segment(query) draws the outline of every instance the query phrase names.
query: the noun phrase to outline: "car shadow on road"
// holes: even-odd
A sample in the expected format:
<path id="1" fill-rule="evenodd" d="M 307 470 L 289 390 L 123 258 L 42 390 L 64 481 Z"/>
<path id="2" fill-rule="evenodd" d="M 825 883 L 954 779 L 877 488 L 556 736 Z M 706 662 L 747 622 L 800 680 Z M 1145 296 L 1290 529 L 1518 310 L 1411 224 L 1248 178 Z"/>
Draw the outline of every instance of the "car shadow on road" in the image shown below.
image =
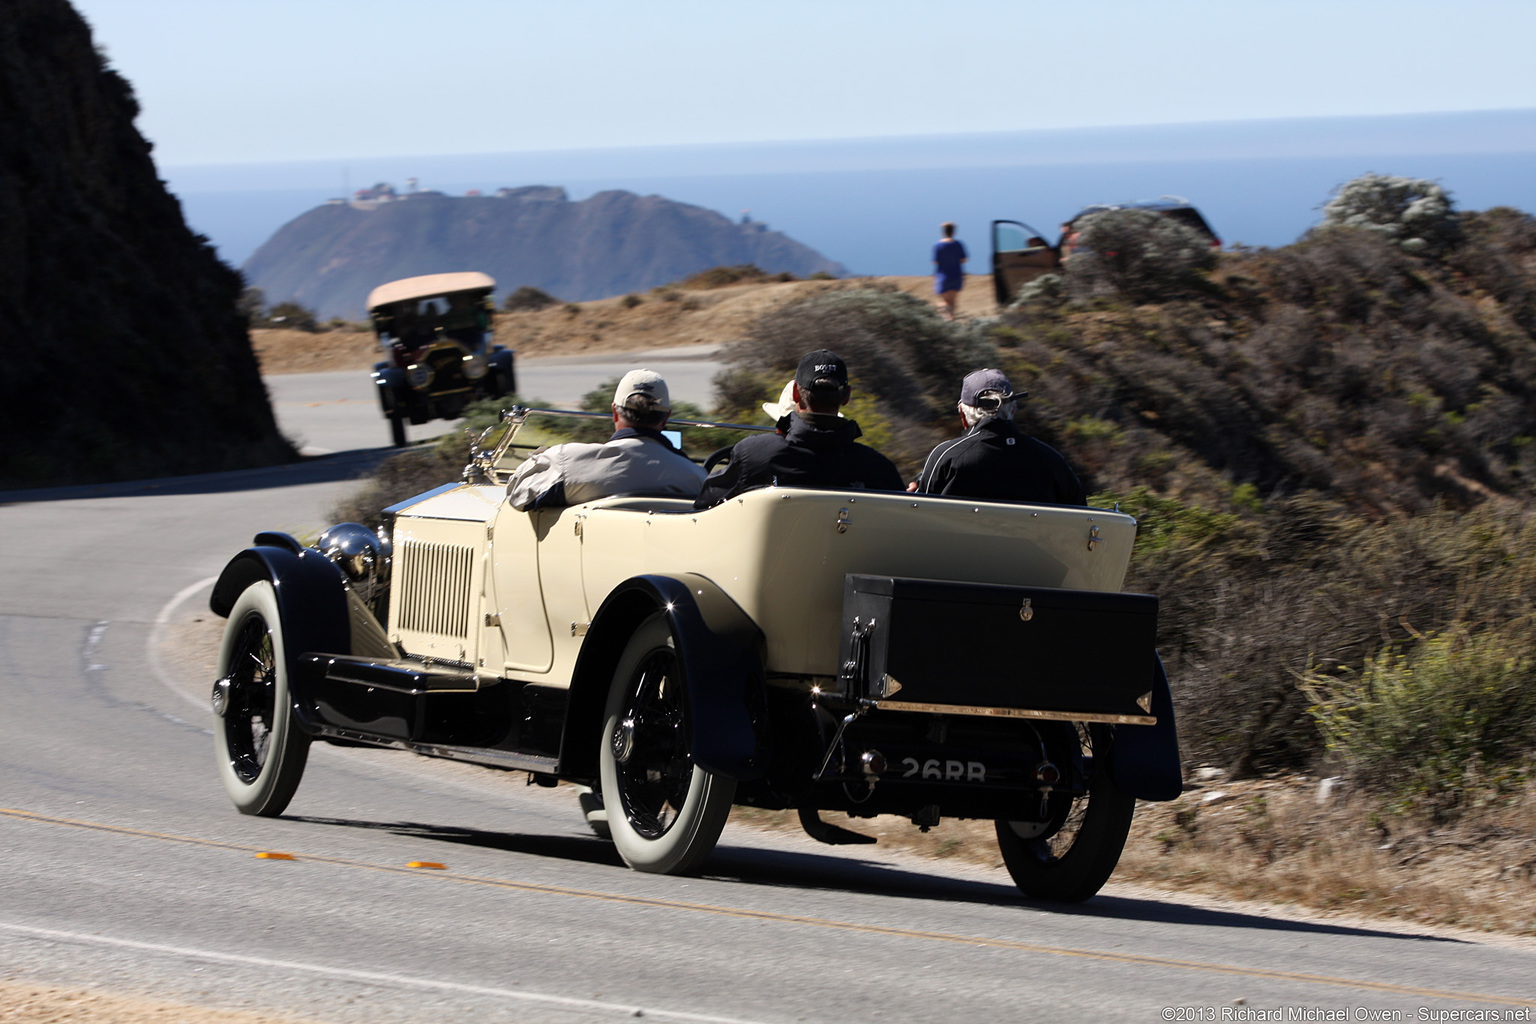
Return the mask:
<path id="1" fill-rule="evenodd" d="M 1459 943 L 1465 940 L 1398 928 L 1377 928 L 1266 916 L 1261 912 L 1185 905 L 1172 893 L 1165 899 L 1101 894 L 1082 904 L 1051 903 L 1027 898 L 1011 885 L 924 872 L 854 857 L 728 845 L 718 846 L 700 873 L 704 879 L 722 883 L 813 890 L 958 903 L 1013 906 L 1061 915 L 1194 927 L 1241 928 L 1286 933 Z M 381 831 L 400 836 L 625 869 L 613 845 L 594 836 L 509 833 L 404 821 L 389 822 L 287 815 L 286 820 L 354 829 Z"/>
<path id="2" fill-rule="evenodd" d="M 1192 906 L 1178 902 L 1178 894 L 1170 893 L 1166 899 L 1122 896 L 1102 893 L 1081 904 L 1052 903 L 1027 897 L 1011 885 L 927 874 L 858 859 L 721 846 L 705 866 L 704 876 L 753 884 L 858 892 L 866 894 L 1018 906 L 1063 915 L 1196 927 L 1250 928 L 1275 932 L 1457 942 L 1462 940 L 1399 929 L 1375 928 L 1267 916 L 1261 912 Z"/>
<path id="3" fill-rule="evenodd" d="M 370 473 L 386 458 L 400 450 L 383 446 L 375 449 L 358 449 L 302 458 L 293 463 L 215 473 L 121 482 L 0 491 L 0 505 L 89 499 L 242 492 L 358 479 Z"/>
<path id="4" fill-rule="evenodd" d="M 493 850 L 624 868 L 623 861 L 611 844 L 594 836 L 533 834 L 496 832 L 452 826 L 444 826 L 405 821 L 385 822 L 323 817 L 284 815 L 285 820 L 319 825 L 385 832 L 404 837 L 458 844 Z"/>

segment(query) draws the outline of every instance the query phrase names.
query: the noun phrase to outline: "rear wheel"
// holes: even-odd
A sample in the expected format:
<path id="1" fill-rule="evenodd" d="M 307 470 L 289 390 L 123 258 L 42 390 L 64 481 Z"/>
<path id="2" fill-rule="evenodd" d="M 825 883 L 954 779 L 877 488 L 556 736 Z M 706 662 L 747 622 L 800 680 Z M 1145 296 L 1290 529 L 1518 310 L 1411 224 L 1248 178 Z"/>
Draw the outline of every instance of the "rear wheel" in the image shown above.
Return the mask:
<path id="1" fill-rule="evenodd" d="M 310 740 L 293 719 L 283 640 L 274 587 L 263 579 L 248 586 L 231 608 L 222 643 L 213 703 L 219 716 L 214 731 L 219 774 L 230 799 L 242 813 L 263 816 L 281 815 L 295 793 L 305 769 Z"/>
<path id="2" fill-rule="evenodd" d="M 393 413 L 388 416 L 390 426 L 391 442 L 394 447 L 404 447 L 407 443 L 407 437 L 404 416 L 397 413 Z"/>
<path id="3" fill-rule="evenodd" d="M 611 839 L 627 864 L 638 871 L 683 875 L 698 867 L 714 848 L 729 813 L 735 790 L 734 780 L 709 772 L 693 763 L 686 685 L 666 616 L 657 613 L 635 630 L 618 662 L 607 701 L 600 751 L 601 787 Z"/>
<path id="4" fill-rule="evenodd" d="M 1134 811 L 1135 798 L 1120 791 L 1110 777 L 1108 758 L 1112 735 L 1108 726 L 1079 724 L 1064 726 L 1074 731 L 1087 779 L 1087 793 L 1076 797 L 1054 793 L 1048 806 L 1049 818 L 1046 822 L 997 820 L 996 833 L 1005 865 L 1021 892 L 1038 899 L 1063 902 L 1080 902 L 1093 896 L 1110 877 L 1122 852 Z"/>

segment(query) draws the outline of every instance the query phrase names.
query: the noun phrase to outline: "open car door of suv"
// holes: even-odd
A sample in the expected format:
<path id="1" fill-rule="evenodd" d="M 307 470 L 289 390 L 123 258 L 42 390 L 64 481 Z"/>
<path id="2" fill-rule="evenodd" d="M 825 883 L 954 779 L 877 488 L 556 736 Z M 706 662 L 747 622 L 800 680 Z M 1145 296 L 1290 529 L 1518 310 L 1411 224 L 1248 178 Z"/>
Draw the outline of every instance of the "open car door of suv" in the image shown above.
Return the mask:
<path id="1" fill-rule="evenodd" d="M 1044 274 L 1056 271 L 1060 264 L 1060 255 L 1035 229 L 1021 222 L 995 219 L 991 224 L 992 274 L 996 299 L 999 306 L 1007 306 L 1013 301 L 1022 285 Z"/>

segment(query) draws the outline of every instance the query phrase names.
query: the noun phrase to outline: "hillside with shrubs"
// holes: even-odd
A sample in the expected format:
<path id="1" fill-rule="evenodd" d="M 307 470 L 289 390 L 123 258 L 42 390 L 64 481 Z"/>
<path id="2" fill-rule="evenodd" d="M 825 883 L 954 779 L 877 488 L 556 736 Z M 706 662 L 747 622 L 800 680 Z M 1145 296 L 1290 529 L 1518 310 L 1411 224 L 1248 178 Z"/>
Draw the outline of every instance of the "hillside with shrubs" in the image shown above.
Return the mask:
<path id="1" fill-rule="evenodd" d="M 831 291 L 780 307 L 760 318 L 729 355 L 734 368 L 720 379 L 721 413 L 744 415 L 790 375 L 800 352 L 822 344 L 842 352 L 858 376 L 860 426 L 910 473 L 936 441 L 957 431 L 953 407 L 959 378 L 976 365 L 1000 365 L 1030 397 L 1018 406 L 1021 425 L 1064 452 L 1100 503 L 1118 503 L 1142 524 L 1129 587 L 1161 597 L 1160 652 L 1175 682 L 1185 760 L 1242 776 L 1305 770 L 1341 773 L 1413 810 L 1441 819 L 1524 786 L 1536 744 L 1535 530 L 1529 516 L 1536 490 L 1536 219 L 1512 209 L 1459 213 L 1438 185 L 1370 175 L 1342 188 L 1308 236 L 1285 248 L 1212 253 L 1206 241 L 1171 220 L 1140 209 L 1100 213 L 1083 226 L 1082 249 L 998 316 L 947 324 L 916 297 L 871 288 Z"/>

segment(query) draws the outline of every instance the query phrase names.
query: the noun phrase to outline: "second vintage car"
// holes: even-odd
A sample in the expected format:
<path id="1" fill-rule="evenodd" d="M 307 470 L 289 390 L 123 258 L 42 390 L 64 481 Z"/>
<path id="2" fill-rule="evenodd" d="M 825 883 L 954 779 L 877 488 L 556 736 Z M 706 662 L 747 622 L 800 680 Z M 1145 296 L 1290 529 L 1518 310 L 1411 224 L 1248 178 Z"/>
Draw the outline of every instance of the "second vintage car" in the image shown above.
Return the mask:
<path id="1" fill-rule="evenodd" d="M 619 496 L 564 508 L 518 512 L 504 499 L 512 428 L 496 447 L 476 450 L 465 479 L 391 507 L 384 531 L 343 523 L 307 547 L 282 533 L 261 534 L 222 571 L 210 607 L 228 620 L 213 697 L 220 777 L 241 812 L 280 815 L 298 787 L 312 739 L 380 745 L 527 773 L 548 786 L 564 779 L 590 789 L 584 805 L 632 868 L 672 874 L 698 870 L 716 844 L 732 804 L 796 810 L 809 834 L 829 844 L 876 841 L 821 816 L 901 815 L 925 831 L 944 817 L 992 819 L 1006 867 L 1025 894 L 1049 900 L 1082 901 L 1097 891 L 1117 864 L 1137 799 L 1173 800 L 1182 781 L 1169 685 L 1155 652 L 1156 598 L 1120 592 L 1137 525 L 1118 511 L 878 492 L 761 488 L 702 512 L 677 499 Z"/>
<path id="2" fill-rule="evenodd" d="M 389 424 L 393 446 L 400 447 L 407 442 L 406 425 L 458 417 L 467 403 L 477 398 L 510 396 L 516 389 L 514 352 L 493 342 L 494 309 L 490 298 L 497 284 L 489 275 L 475 272 L 424 275 L 390 282 L 373 289 L 367 300 L 369 315 L 385 357 L 371 371 L 382 411 Z"/>

